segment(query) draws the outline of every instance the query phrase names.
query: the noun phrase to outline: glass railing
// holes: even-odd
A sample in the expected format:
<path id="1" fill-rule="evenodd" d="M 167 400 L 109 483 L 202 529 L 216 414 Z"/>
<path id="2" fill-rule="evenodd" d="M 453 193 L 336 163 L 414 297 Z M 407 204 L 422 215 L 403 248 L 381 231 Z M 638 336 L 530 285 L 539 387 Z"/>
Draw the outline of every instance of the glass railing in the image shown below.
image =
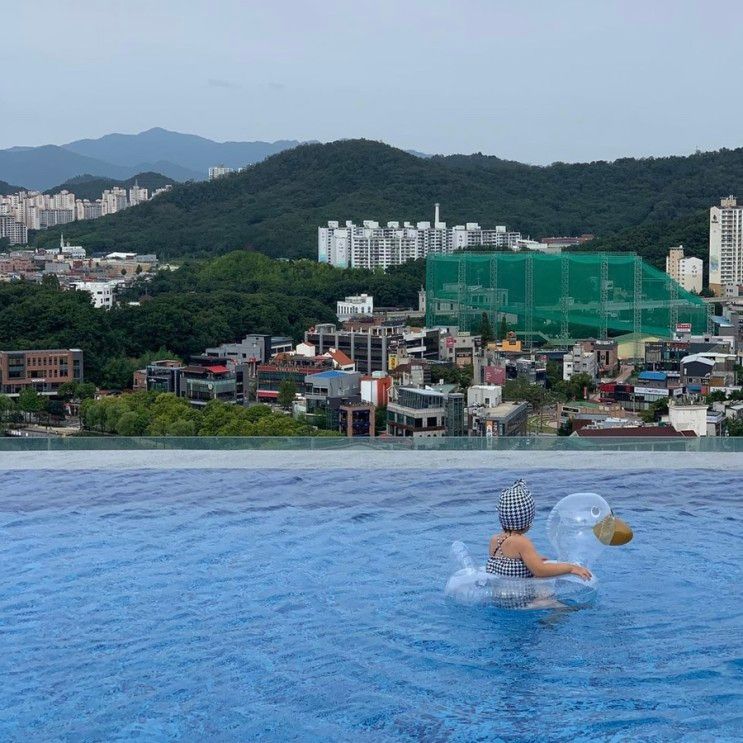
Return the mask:
<path id="1" fill-rule="evenodd" d="M 130 450 L 211 450 L 215 451 L 238 450 L 277 450 L 290 451 L 313 450 L 367 450 L 388 451 L 403 450 L 432 451 L 522 451 L 567 452 L 625 451 L 696 452 L 743 454 L 743 437 L 659 438 L 642 437 L 590 438 L 546 436 L 488 438 L 482 437 L 398 438 L 293 437 L 133 437 L 99 436 L 34 437 L 0 437 L 0 452 L 47 451 Z"/>

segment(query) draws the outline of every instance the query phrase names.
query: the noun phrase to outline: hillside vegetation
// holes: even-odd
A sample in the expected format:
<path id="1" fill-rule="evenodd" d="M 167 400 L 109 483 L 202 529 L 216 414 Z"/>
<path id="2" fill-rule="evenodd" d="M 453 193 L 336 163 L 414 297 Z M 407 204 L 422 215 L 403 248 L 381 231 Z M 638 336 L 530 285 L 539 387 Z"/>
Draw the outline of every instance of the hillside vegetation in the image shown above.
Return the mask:
<path id="1" fill-rule="evenodd" d="M 179 185 L 163 198 L 99 220 L 64 226 L 71 239 L 93 250 L 113 249 L 156 252 L 166 258 L 215 255 L 244 247 L 278 257 L 315 257 L 317 228 L 328 220 L 432 220 L 434 202 L 441 202 L 442 216 L 450 225 L 474 220 L 487 227 L 502 223 L 535 237 L 591 232 L 603 239 L 618 235 L 628 227 L 661 225 L 697 214 L 728 193 L 743 192 L 743 149 L 725 150 L 689 156 L 575 164 L 556 163 L 548 167 L 531 166 L 480 155 L 420 158 L 380 143 L 363 140 L 350 140 L 324 144 L 304 145 L 269 158 L 243 172 L 211 182 Z M 59 238 L 54 230 L 37 235 L 37 244 L 55 243 Z M 661 233 L 653 249 L 664 250 L 674 242 Z M 638 247 L 628 244 L 620 249 Z"/>
<path id="2" fill-rule="evenodd" d="M 161 188 L 167 185 L 173 185 L 177 183 L 172 179 L 155 172 L 144 172 L 135 175 L 125 180 L 119 180 L 95 176 L 87 174 L 72 178 L 44 192 L 48 194 L 56 194 L 63 190 L 67 190 L 75 194 L 77 198 L 92 200 L 100 198 L 103 191 L 115 187 L 129 188 L 136 183 L 141 187 L 146 188 L 152 193 L 155 189 Z"/>
<path id="3" fill-rule="evenodd" d="M 339 271 L 312 261 L 278 261 L 259 254 L 240 251 L 202 263 L 188 262 L 176 271 L 162 271 L 150 282 L 139 282 L 125 298 L 141 300 L 140 306 L 122 305 L 109 310 L 93 309 L 89 293 L 60 290 L 54 277 L 47 277 L 42 285 L 26 282 L 0 283 L 0 348 L 7 350 L 34 348 L 83 348 L 86 379 L 106 388 L 130 387 L 132 372 L 153 355 L 187 357 L 202 352 L 207 347 L 238 340 L 248 333 L 287 334 L 299 341 L 305 329 L 318 322 L 336 322 L 335 302 L 348 294 L 371 291 L 378 305 L 417 305 L 417 291 L 423 282 L 423 261 L 392 269 L 388 274 L 359 270 Z"/>

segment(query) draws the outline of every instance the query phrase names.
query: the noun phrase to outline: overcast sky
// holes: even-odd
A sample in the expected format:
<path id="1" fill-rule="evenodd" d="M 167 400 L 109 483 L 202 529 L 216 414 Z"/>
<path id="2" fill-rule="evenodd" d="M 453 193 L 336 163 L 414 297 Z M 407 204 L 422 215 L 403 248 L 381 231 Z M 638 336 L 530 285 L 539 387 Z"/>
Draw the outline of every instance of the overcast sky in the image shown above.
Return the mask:
<path id="1" fill-rule="evenodd" d="M 83 0 L 12 2 L 0 13 L 3 42 L 0 46 L 0 147 L 57 143 L 119 131 L 131 133 L 158 126 L 221 140 L 370 138 L 430 153 L 481 152 L 532 163 L 670 154 L 743 145 L 740 38 L 743 30 L 743 2 L 714 6 L 700 1 L 520 0 L 307 0 L 127 0 L 117 3 Z"/>

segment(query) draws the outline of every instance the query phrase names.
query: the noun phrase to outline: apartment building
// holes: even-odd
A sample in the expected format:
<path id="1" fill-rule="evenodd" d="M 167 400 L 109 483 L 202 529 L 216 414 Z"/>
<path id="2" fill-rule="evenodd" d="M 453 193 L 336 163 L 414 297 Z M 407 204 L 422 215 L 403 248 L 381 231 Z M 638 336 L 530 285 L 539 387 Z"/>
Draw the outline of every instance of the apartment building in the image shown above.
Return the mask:
<path id="1" fill-rule="evenodd" d="M 666 273 L 684 289 L 691 292 L 700 293 L 703 287 L 703 263 L 701 259 L 693 257 L 684 257 L 684 247 L 681 245 L 670 249 L 666 261 Z"/>
<path id="2" fill-rule="evenodd" d="M 24 224 L 13 217 L 9 215 L 0 213 L 0 239 L 4 238 L 8 240 L 10 245 L 26 245 L 28 242 L 28 227 Z"/>
<path id="3" fill-rule="evenodd" d="M 743 205 L 739 205 L 733 195 L 721 199 L 720 205 L 711 207 L 710 212 L 709 245 L 709 286 L 718 295 L 725 294 L 725 287 L 737 287 L 743 284 Z"/>
<path id="4" fill-rule="evenodd" d="M 391 221 L 384 226 L 373 220 L 364 220 L 360 226 L 349 220 L 342 225 L 337 221 L 329 221 L 326 227 L 318 227 L 318 261 L 342 268 L 353 267 L 373 269 L 380 267 L 385 268 L 436 253 L 451 253 L 456 250 L 481 247 L 515 247 L 521 237 L 521 233 L 508 231 L 505 226 L 498 226 L 493 229 L 483 229 L 476 222 L 450 227 L 439 219 L 439 205 L 435 204 L 434 223 L 423 221 L 418 223 Z"/>
<path id="5" fill-rule="evenodd" d="M 219 165 L 209 167 L 208 172 L 208 177 L 209 181 L 211 181 L 229 174 L 234 172 L 233 168 L 221 164 Z"/>
<path id="6" fill-rule="evenodd" d="M 38 350 L 0 351 L 0 394 L 16 397 L 25 389 L 30 387 L 40 394 L 48 396 L 56 395 L 60 385 L 69 382 L 83 382 L 83 351 L 79 349 L 49 349 Z"/>

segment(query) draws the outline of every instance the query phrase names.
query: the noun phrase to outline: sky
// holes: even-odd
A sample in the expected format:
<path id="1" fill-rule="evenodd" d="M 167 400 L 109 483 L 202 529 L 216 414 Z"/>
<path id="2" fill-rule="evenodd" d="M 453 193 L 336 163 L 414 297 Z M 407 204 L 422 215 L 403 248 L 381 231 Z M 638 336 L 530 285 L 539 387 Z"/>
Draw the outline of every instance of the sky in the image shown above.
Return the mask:
<path id="1" fill-rule="evenodd" d="M 0 47 L 0 146 L 55 144 L 117 132 L 133 133 L 157 126 L 220 140 L 329 140 L 363 137 L 429 153 L 484 153 L 535 164 L 675 154 L 743 145 L 743 97 L 739 95 L 743 3 L 729 3 L 712 12 L 708 3 L 687 1 L 471 0 L 269 0 L 127 0 L 121 3 L 93 3 L 88 0 L 35 0 L 25 3 L 0 0 L 13 8 L 2 13 L 3 43 Z"/>

